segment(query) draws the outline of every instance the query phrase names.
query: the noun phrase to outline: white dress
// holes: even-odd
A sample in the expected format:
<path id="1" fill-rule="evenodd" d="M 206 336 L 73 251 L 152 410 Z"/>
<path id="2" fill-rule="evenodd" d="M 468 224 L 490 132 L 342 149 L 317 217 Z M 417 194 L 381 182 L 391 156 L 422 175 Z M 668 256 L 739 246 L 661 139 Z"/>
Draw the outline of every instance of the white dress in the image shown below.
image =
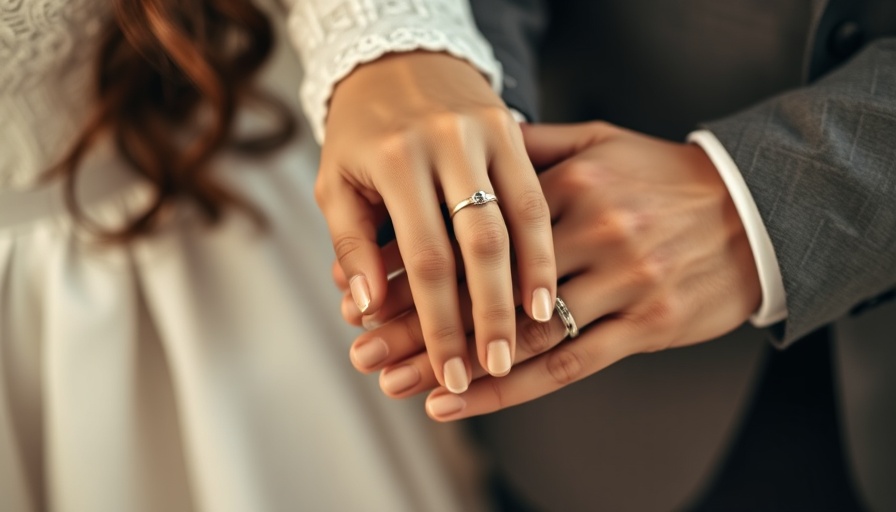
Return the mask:
<path id="1" fill-rule="evenodd" d="M 319 150 L 308 129 L 284 149 L 262 160 L 221 155 L 216 171 L 268 216 L 270 230 L 261 233 L 240 215 L 232 215 L 219 227 L 207 230 L 187 205 L 157 236 L 127 245 L 101 247 L 74 224 L 60 201 L 58 185 L 35 186 L 35 177 L 56 159 L 79 129 L 89 108 L 90 59 L 109 5 L 99 0 L 0 0 L 0 512 L 70 511 L 83 512 L 177 511 L 451 511 L 471 508 L 432 440 L 454 435 L 426 419 L 418 402 L 392 402 L 380 395 L 374 377 L 362 378 L 349 367 L 347 349 L 357 332 L 345 326 L 338 314 L 340 297 L 330 281 L 331 245 L 311 195 Z M 79 191 L 89 217 L 110 225 L 121 222 L 147 199 L 148 191 L 111 152 L 101 146 L 85 164 Z M 427 1 L 298 2 L 294 7 L 290 31 L 309 21 L 333 20 L 329 7 L 384 5 L 382 14 L 408 15 L 401 5 L 419 10 Z M 300 79 L 294 56 L 282 47 L 265 71 L 264 82 L 297 110 L 296 93 Z M 325 101 L 337 71 L 324 78 L 315 75 L 326 91 L 305 93 L 306 101 Z M 307 62 L 315 62 L 318 54 L 298 43 Z M 355 64 L 390 48 L 353 56 Z M 243 112 L 243 124 L 252 125 L 252 114 Z M 323 105 L 315 113 L 321 123 Z"/>

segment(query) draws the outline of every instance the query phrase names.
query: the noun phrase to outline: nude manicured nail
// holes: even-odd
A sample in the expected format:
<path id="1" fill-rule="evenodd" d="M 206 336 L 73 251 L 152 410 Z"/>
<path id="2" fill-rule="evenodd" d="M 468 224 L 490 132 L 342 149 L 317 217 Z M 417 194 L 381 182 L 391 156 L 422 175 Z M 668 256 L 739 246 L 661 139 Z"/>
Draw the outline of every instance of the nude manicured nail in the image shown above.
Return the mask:
<path id="1" fill-rule="evenodd" d="M 461 357 L 455 357 L 445 362 L 443 369 L 444 379 L 446 388 L 453 393 L 462 393 L 467 390 L 469 383 L 466 367 Z"/>
<path id="2" fill-rule="evenodd" d="M 421 379 L 420 373 L 416 367 L 408 365 L 404 365 L 384 372 L 380 379 L 382 388 L 387 392 L 393 394 L 398 394 L 407 390 L 419 383 Z"/>
<path id="3" fill-rule="evenodd" d="M 359 367 L 366 368 L 371 368 L 376 366 L 383 362 L 387 357 L 389 353 L 388 347 L 384 340 L 378 337 L 373 338 L 353 347 L 350 354 Z"/>
<path id="4" fill-rule="evenodd" d="M 443 394 L 443 395 L 432 397 L 428 400 L 426 406 L 431 416 L 442 418 L 456 414 L 462 411 L 467 404 L 461 397 L 451 394 Z"/>
<path id="5" fill-rule="evenodd" d="M 510 372 L 512 364 L 511 352 L 509 342 L 505 340 L 498 340 L 489 343 L 487 346 L 487 368 L 490 374 L 494 376 L 503 376 Z"/>
<path id="6" fill-rule="evenodd" d="M 371 301 L 369 286 L 366 277 L 359 273 L 350 280 L 350 289 L 354 301 L 361 313 L 365 312 L 369 306 Z"/>
<path id="7" fill-rule="evenodd" d="M 542 323 L 547 322 L 551 319 L 554 310 L 549 290 L 545 288 L 538 288 L 533 292 L 532 301 L 532 314 L 534 319 Z"/>

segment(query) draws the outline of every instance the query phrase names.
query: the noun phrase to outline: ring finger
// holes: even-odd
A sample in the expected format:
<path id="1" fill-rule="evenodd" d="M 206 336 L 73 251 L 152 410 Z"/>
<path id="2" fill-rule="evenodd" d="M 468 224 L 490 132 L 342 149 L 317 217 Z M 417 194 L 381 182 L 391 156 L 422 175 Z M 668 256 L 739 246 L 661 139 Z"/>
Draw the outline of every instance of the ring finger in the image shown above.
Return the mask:
<path id="1" fill-rule="evenodd" d="M 511 368 L 515 343 L 515 308 L 513 299 L 509 236 L 497 201 L 478 204 L 479 190 L 491 194 L 492 188 L 484 165 L 470 174 L 454 172 L 442 178 L 445 197 L 449 199 L 448 207 L 454 212 L 452 221 L 461 254 L 472 306 L 474 333 L 479 363 L 495 376 L 505 376 Z M 458 211 L 454 205 L 467 204 Z"/>

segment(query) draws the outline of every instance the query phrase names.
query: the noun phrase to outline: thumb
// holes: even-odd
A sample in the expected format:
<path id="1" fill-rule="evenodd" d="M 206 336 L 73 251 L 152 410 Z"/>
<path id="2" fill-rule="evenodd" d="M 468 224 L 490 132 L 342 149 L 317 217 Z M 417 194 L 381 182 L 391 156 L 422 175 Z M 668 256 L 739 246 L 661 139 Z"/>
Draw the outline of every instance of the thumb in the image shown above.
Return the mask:
<path id="1" fill-rule="evenodd" d="M 602 141 L 618 129 L 611 125 L 601 122 L 591 122 L 574 124 L 520 124 L 526 149 L 533 166 L 540 170 L 553 166 L 584 150 L 589 147 Z"/>

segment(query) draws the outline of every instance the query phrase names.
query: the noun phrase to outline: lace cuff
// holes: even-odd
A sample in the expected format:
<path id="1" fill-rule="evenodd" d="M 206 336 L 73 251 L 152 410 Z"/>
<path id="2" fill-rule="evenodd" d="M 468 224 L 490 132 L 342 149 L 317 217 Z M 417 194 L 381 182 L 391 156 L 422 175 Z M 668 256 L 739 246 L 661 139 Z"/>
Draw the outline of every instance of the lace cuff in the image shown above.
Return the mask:
<path id="1" fill-rule="evenodd" d="M 420 50 L 445 52 L 469 62 L 487 77 L 496 93 L 501 91 L 501 68 L 489 45 L 477 30 L 466 0 L 296 0 L 291 7 L 288 22 L 288 31 L 304 65 L 304 77 L 298 94 L 316 139 L 322 143 L 329 100 L 336 84 L 360 64 L 372 61 L 387 53 Z"/>

